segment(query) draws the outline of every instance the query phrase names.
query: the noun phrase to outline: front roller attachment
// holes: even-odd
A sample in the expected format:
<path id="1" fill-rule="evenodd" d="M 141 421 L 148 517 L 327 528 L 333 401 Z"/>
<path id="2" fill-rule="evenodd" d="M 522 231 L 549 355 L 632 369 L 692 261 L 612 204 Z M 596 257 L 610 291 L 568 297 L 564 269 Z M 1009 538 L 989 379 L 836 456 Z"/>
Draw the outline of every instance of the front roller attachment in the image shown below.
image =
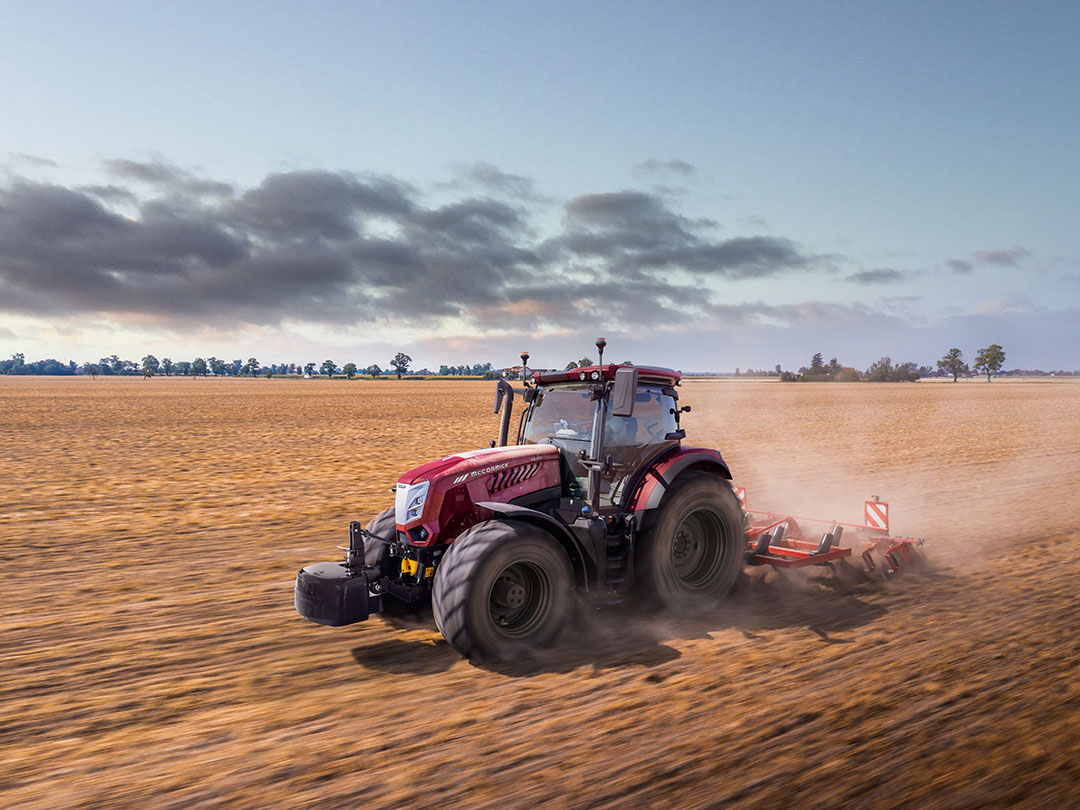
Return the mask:
<path id="1" fill-rule="evenodd" d="M 382 596 L 379 585 L 382 575 L 378 568 L 356 568 L 340 562 L 322 562 L 305 567 L 298 572 L 295 586 L 294 603 L 298 613 L 312 622 L 330 626 L 339 626 L 367 620 L 371 614 L 382 610 Z"/>

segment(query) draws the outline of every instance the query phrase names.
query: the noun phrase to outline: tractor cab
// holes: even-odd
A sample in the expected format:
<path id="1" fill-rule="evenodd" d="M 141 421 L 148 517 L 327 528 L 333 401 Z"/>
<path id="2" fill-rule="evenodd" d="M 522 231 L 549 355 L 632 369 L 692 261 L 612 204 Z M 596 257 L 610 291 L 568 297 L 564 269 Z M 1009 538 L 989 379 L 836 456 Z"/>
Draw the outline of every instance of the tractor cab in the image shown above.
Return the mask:
<path id="1" fill-rule="evenodd" d="M 583 499 L 597 509 L 620 509 L 652 462 L 677 446 L 685 435 L 679 424 L 680 410 L 676 388 L 681 382 L 681 373 L 669 369 L 602 363 L 603 340 L 596 342 L 601 355 L 599 365 L 558 371 L 535 371 L 524 389 L 517 389 L 526 403 L 517 434 L 517 445 L 550 445 L 559 449 L 563 464 L 564 496 Z M 514 389 L 505 384 L 507 404 L 502 416 L 508 422 Z"/>

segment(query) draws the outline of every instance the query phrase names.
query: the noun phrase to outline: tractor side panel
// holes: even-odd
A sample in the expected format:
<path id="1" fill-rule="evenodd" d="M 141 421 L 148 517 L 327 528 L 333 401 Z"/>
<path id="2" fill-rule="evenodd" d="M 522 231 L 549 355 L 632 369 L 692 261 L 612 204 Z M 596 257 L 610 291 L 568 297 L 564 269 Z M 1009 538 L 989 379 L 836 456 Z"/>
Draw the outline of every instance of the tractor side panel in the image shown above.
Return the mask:
<path id="1" fill-rule="evenodd" d="M 454 464 L 440 468 L 432 479 L 427 503 L 420 521 L 397 528 L 408 532 L 410 541 L 413 545 L 426 546 L 450 542 L 471 526 L 483 519 L 475 504 L 482 502 L 506 503 L 541 490 L 558 490 L 561 486 L 560 457 L 557 447 L 546 446 L 519 446 L 459 454 Z M 426 530 L 426 537 L 420 537 L 420 527 Z"/>
<path id="2" fill-rule="evenodd" d="M 719 452 L 713 449 L 686 447 L 679 447 L 675 452 L 665 456 L 647 473 L 637 491 L 628 504 L 630 511 L 637 513 L 658 507 L 665 492 L 675 481 L 679 474 L 688 469 L 694 469 L 713 473 L 727 480 L 731 480 L 732 476 L 726 463 Z"/>

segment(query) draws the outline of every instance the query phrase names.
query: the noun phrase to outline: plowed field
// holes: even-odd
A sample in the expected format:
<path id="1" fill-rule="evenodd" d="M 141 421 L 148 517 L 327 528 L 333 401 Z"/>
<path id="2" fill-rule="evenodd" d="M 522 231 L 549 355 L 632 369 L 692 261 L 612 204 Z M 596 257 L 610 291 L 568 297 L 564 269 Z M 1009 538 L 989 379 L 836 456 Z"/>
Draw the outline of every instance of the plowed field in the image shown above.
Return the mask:
<path id="1" fill-rule="evenodd" d="M 920 576 L 846 591 L 823 577 L 754 576 L 710 616 L 693 621 L 658 621 L 626 607 L 589 608 L 549 657 L 492 670 L 459 661 L 427 619 L 396 628 L 379 619 L 336 630 L 306 623 L 292 609 L 293 576 L 301 565 L 338 556 L 349 519 L 367 519 L 389 504 L 398 473 L 441 454 L 483 446 L 497 433 L 491 383 L 0 378 L 0 561 L 4 567 L 0 627 L 0 806 L 7 808 L 502 808 L 837 808 L 1077 807 L 1080 782 L 1080 383 L 1032 383 L 869 385 L 690 382 L 681 389 L 690 443 L 721 448 L 753 505 L 859 522 L 864 498 L 875 493 L 891 503 L 894 532 L 925 537 L 932 570 Z"/>

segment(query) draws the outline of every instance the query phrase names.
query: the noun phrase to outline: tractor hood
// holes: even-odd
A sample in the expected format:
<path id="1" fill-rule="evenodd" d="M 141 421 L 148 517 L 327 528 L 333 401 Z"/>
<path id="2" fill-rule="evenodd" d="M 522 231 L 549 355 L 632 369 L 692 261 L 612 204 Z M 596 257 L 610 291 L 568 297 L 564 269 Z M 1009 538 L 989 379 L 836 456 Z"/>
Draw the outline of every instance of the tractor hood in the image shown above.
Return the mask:
<path id="1" fill-rule="evenodd" d="M 432 461 L 412 469 L 400 477 L 396 487 L 395 516 L 398 530 L 406 532 L 412 544 L 425 545 L 452 540 L 458 528 L 463 530 L 480 519 L 475 504 L 488 501 L 506 502 L 541 489 L 561 487 L 560 456 L 558 448 L 550 445 L 517 445 L 463 452 Z"/>

